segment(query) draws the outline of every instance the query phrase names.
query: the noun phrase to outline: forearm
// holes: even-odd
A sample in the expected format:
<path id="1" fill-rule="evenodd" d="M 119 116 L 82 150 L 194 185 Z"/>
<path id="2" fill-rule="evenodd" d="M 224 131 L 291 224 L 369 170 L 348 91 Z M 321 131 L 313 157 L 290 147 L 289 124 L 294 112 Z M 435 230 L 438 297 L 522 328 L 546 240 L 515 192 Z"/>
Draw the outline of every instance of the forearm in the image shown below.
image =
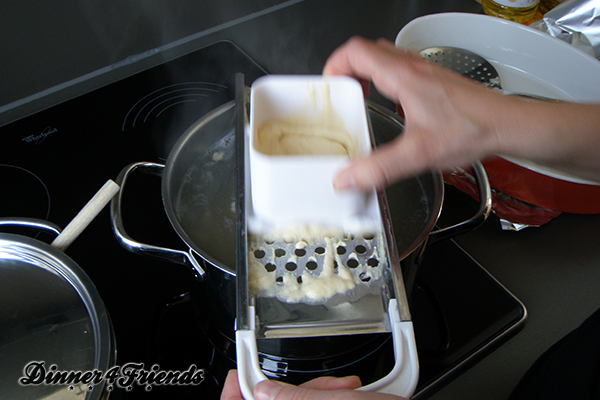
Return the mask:
<path id="1" fill-rule="evenodd" d="M 583 178 L 600 182 L 600 105 L 568 103 L 562 102 L 557 103 L 523 99 L 516 99 L 508 104 L 506 109 L 497 117 L 495 122 L 498 139 L 498 153 L 523 158 L 576 175 Z"/>

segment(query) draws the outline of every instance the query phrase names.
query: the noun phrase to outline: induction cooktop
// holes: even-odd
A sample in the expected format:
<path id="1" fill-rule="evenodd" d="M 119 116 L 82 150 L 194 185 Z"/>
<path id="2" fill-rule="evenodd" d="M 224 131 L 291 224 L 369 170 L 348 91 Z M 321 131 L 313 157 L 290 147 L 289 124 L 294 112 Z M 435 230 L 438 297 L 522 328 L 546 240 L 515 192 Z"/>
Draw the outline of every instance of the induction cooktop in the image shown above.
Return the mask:
<path id="1" fill-rule="evenodd" d="M 242 72 L 248 85 L 266 72 L 232 42 L 222 41 L 137 73 L 0 127 L 0 216 L 42 218 L 64 227 L 107 179 L 116 177 L 120 170 L 130 163 L 144 161 L 164 163 L 174 142 L 195 121 L 210 111 L 234 98 L 234 75 Z M 231 354 L 231 342 L 215 339 L 206 310 L 199 310 L 190 301 L 191 295 L 198 287 L 188 270 L 180 266 L 130 253 L 119 245 L 112 232 L 108 212 L 106 208 L 66 252 L 92 279 L 111 316 L 117 343 L 117 365 L 140 363 L 185 371 L 192 365 L 204 371 L 203 383 L 186 386 L 138 386 L 110 391 L 111 399 L 198 398 L 218 398 L 226 370 L 236 366 Z M 481 266 L 451 239 L 427 248 L 419 265 L 410 301 L 420 363 L 420 378 L 415 398 L 426 398 L 516 333 L 525 321 L 526 311 L 522 304 Z M 185 246 L 172 229 L 162 206 L 159 176 L 142 176 L 132 180 L 123 206 L 129 233 L 141 241 L 185 250 Z M 382 337 L 365 364 L 329 372 L 333 374 L 359 374 L 365 381 L 378 378 L 372 374 L 383 373 L 392 361 L 391 340 Z M 288 366 L 271 364 L 262 367 L 275 371 L 271 375 L 285 380 Z M 321 371 L 305 371 L 305 379 L 320 375 Z M 42 240 L 51 240 L 43 234 L 35 235 Z"/>

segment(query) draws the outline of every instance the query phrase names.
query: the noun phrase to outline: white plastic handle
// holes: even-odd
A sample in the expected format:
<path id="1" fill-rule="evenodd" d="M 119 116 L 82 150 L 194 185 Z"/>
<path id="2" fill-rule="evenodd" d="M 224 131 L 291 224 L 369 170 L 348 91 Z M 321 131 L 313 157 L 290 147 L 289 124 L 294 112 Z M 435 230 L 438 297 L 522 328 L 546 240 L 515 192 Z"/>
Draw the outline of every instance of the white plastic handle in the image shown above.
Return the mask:
<path id="1" fill-rule="evenodd" d="M 255 386 L 260 382 L 267 379 L 262 370 L 259 363 L 255 331 L 255 310 L 253 306 L 248 306 L 250 326 L 248 330 L 236 330 L 236 351 L 238 378 L 239 385 L 243 396 L 245 400 L 254 400 L 253 391 Z"/>
<path id="2" fill-rule="evenodd" d="M 418 381 L 419 369 L 413 326 L 411 321 L 401 321 L 399 316 L 398 307 L 396 299 L 391 299 L 389 303 L 388 313 L 391 325 L 395 359 L 395 365 L 389 374 L 377 381 L 357 389 L 361 391 L 369 391 L 392 394 L 403 397 L 408 398 L 414 393 Z"/>
<path id="3" fill-rule="evenodd" d="M 392 299 L 389 304 L 388 313 L 391 325 L 395 359 L 395 365 L 388 375 L 375 382 L 357 389 L 361 391 L 373 391 L 392 394 L 407 398 L 413 394 L 417 384 L 419 372 L 417 352 L 412 322 L 400 320 L 396 298 Z M 253 389 L 260 382 L 267 379 L 259 366 L 254 325 L 248 330 L 236 330 L 236 351 L 237 357 L 238 379 L 242 394 L 245 400 L 253 400 Z M 254 308 L 250 306 L 251 321 L 254 321 Z"/>
<path id="4" fill-rule="evenodd" d="M 258 359 L 255 332 L 251 330 L 236 331 L 236 344 L 237 364 L 239 385 L 244 399 L 249 400 L 254 400 L 253 391 L 255 386 L 260 382 L 267 379 L 261 369 Z"/>

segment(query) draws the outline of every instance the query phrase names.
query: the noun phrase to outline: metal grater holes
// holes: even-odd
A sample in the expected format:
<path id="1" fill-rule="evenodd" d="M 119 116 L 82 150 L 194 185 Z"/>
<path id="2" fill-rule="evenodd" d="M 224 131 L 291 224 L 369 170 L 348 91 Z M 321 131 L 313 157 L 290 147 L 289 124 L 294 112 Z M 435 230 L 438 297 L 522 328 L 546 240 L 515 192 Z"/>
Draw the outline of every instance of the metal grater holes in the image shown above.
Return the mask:
<path id="1" fill-rule="evenodd" d="M 346 266 L 352 269 L 359 267 L 359 261 L 354 258 L 349 258 L 346 264 Z M 305 265 L 309 271 L 315 271 L 318 267 L 317 261 L 309 260 Z M 285 265 L 285 269 L 290 272 L 297 270 L 298 264 L 294 262 L 287 262 Z M 379 261 L 375 258 L 371 258 L 367 260 L 367 265 L 374 268 L 379 265 Z M 274 272 L 278 267 L 272 263 L 266 263 L 264 266 L 267 272 Z M 263 250 L 256 250 L 253 255 L 258 259 L 264 258 L 266 254 Z M 359 254 L 364 254 L 367 250 L 365 246 L 359 245 L 354 250 Z M 275 252 L 276 257 L 282 257 L 286 254 L 284 250 L 278 248 Z M 296 249 L 301 251 L 296 251 L 296 256 L 300 257 L 304 257 L 307 252 L 303 249 Z M 338 254 L 342 255 L 346 253 L 346 248 L 342 246 L 338 246 Z M 336 259 L 333 262 L 336 271 L 338 267 L 338 263 Z M 364 282 L 368 282 L 370 278 L 366 280 L 361 277 Z M 324 254 L 324 248 L 323 251 L 320 255 Z"/>
<path id="2" fill-rule="evenodd" d="M 321 244 L 321 240 L 307 242 L 299 238 L 292 240 L 288 239 L 274 240 L 265 238 L 256 242 L 254 249 L 249 254 L 262 265 L 267 273 L 274 275 L 276 285 L 283 287 L 290 277 L 299 284 L 303 284 L 303 273 L 307 272 L 315 276 L 320 276 L 322 263 L 328 259 L 335 275 L 339 274 L 342 265 L 352 272 L 358 282 L 368 283 L 380 275 L 376 272 L 374 276 L 369 270 L 380 266 L 380 259 L 376 250 L 379 245 L 378 233 L 364 232 L 359 235 L 345 234 L 339 239 L 330 239 L 330 244 L 326 246 Z M 326 255 L 331 250 L 333 254 Z"/>
<path id="3" fill-rule="evenodd" d="M 334 301 L 353 301 L 366 293 L 375 294 L 379 293 L 381 282 L 389 277 L 383 232 L 376 230 L 346 234 L 338 233 L 320 236 L 312 234 L 294 233 L 279 238 L 249 235 L 248 247 L 249 285 L 253 294 L 259 297 L 275 297 L 285 302 L 305 302 L 309 304 L 320 304 L 329 300 L 331 296 L 342 295 Z"/>
<path id="4" fill-rule="evenodd" d="M 286 252 L 285 250 L 281 249 L 276 249 L 275 252 L 275 256 L 277 257 L 281 257 L 285 256 Z"/>
<path id="5" fill-rule="evenodd" d="M 482 63 L 468 55 L 464 55 L 461 53 L 455 53 L 452 51 L 438 51 L 426 54 L 426 57 L 434 62 L 442 65 L 453 70 L 458 73 L 464 74 L 469 73 L 471 78 L 485 80 L 492 76 L 484 66 L 483 70 L 485 73 L 483 77 L 479 77 L 474 75 L 481 75 L 482 71 L 477 71 L 473 74 L 472 72 L 483 66 Z"/>
<path id="6" fill-rule="evenodd" d="M 297 264 L 293 262 L 288 262 L 287 264 L 286 262 L 285 268 L 286 270 L 291 272 L 296 270 L 297 268 Z"/>
<path id="7" fill-rule="evenodd" d="M 271 263 L 267 263 L 265 266 L 265 268 L 268 272 L 272 272 L 276 270 L 276 265 Z"/>

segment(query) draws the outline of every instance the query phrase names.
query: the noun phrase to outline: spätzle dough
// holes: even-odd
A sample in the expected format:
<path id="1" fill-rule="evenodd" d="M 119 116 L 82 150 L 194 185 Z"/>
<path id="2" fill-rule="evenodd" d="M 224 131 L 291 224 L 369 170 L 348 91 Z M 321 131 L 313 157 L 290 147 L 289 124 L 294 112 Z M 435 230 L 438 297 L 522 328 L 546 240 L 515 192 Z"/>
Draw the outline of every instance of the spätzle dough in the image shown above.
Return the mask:
<path id="1" fill-rule="evenodd" d="M 342 120 L 335 112 L 331 104 L 328 86 L 324 84 L 323 91 L 323 109 L 315 118 L 311 118 L 306 115 L 291 117 L 284 120 L 275 120 L 269 121 L 259 126 L 255 134 L 255 150 L 267 155 L 338 155 L 354 157 L 358 154 L 357 138 L 350 135 L 346 129 Z"/>
<path id="2" fill-rule="evenodd" d="M 319 121 L 291 120 L 278 120 L 269 122 L 258 128 L 255 146 L 256 150 L 267 155 L 333 155 L 350 156 L 356 154 L 355 145 L 345 129 L 335 124 L 325 125 Z"/>

